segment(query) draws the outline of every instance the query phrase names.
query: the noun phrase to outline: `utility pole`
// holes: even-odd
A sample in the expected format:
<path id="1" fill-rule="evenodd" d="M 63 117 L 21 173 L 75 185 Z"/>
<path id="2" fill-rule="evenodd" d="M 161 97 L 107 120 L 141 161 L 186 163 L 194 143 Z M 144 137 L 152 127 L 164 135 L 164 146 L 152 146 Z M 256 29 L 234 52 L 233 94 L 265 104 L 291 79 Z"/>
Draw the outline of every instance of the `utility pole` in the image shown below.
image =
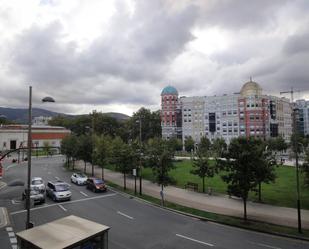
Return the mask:
<path id="1" fill-rule="evenodd" d="M 296 141 L 297 137 L 296 135 L 297 133 L 297 124 L 296 120 L 298 115 L 298 109 L 294 104 L 294 95 L 293 97 L 294 91 L 292 86 L 290 91 L 284 91 L 279 93 L 281 94 L 279 95 L 288 93 L 291 94 L 292 112 L 293 128 L 293 132 L 292 136 L 293 136 L 292 140 L 292 144 L 295 155 L 296 176 L 297 204 L 298 227 L 298 232 L 301 233 L 302 233 L 301 219 L 301 213 L 300 196 L 299 177 L 299 171 L 298 145 L 298 141 Z"/>

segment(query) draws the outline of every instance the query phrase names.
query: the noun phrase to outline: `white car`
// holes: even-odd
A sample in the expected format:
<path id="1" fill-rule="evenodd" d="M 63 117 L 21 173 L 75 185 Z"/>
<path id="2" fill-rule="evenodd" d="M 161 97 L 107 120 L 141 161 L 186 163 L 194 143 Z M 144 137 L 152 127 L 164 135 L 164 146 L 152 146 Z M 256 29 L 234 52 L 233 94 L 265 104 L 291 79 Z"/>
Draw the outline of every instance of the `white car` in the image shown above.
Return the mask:
<path id="1" fill-rule="evenodd" d="M 31 181 L 31 183 L 30 188 L 37 191 L 41 193 L 45 193 L 46 188 L 45 185 L 45 184 L 42 178 L 40 177 L 33 177 Z"/>
<path id="2" fill-rule="evenodd" d="M 71 177 L 71 182 L 76 184 L 79 185 L 85 185 L 88 178 L 85 174 L 79 173 L 73 173 Z"/>

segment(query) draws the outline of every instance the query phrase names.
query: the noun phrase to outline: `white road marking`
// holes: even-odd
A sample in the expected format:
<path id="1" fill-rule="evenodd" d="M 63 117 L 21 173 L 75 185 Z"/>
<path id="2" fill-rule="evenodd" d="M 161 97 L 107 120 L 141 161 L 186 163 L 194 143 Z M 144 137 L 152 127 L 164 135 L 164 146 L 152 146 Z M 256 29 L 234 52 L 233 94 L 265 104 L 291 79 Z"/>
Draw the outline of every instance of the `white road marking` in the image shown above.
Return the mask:
<path id="1" fill-rule="evenodd" d="M 13 228 L 11 227 L 6 227 L 6 231 L 9 232 L 13 231 Z"/>
<path id="2" fill-rule="evenodd" d="M 66 209 L 61 205 L 59 203 L 58 206 L 59 207 L 64 211 L 66 212 L 68 210 Z"/>
<path id="3" fill-rule="evenodd" d="M 85 193 L 81 191 L 79 192 L 86 197 L 87 197 L 89 196 Z"/>
<path id="4" fill-rule="evenodd" d="M 8 232 L 9 237 L 15 237 L 15 233 L 13 232 Z"/>
<path id="5" fill-rule="evenodd" d="M 56 176 L 55 177 L 56 180 L 60 180 L 60 178 Z"/>
<path id="6" fill-rule="evenodd" d="M 277 247 L 265 244 L 261 243 L 258 243 L 250 241 L 250 243 L 258 245 L 264 247 L 274 249 L 282 249 L 279 247 Z"/>
<path id="7" fill-rule="evenodd" d="M 10 242 L 11 244 L 16 243 L 17 243 L 17 239 L 15 238 L 10 238 Z"/>
<path id="8" fill-rule="evenodd" d="M 130 219 L 134 219 L 134 218 L 119 211 L 117 211 L 117 213 L 125 217 Z"/>
<path id="9" fill-rule="evenodd" d="M 12 245 L 12 249 L 18 249 L 17 245 Z"/>
<path id="10" fill-rule="evenodd" d="M 21 201 L 19 200 L 13 200 L 15 199 L 11 200 L 12 204 L 16 205 L 21 203 Z"/>
<path id="11" fill-rule="evenodd" d="M 202 244 L 213 247 L 214 245 L 209 243 L 197 240 L 183 235 L 177 234 L 176 235 L 176 236 L 189 240 L 194 242 Z"/>
<path id="12" fill-rule="evenodd" d="M 81 199 L 70 201 L 68 201 L 62 204 L 63 205 L 74 203 L 86 201 L 88 201 L 93 199 L 97 199 L 109 197 L 117 195 L 116 193 L 112 193 L 114 194 L 109 194 L 105 195 L 92 197 Z M 46 205 L 39 207 L 31 208 L 32 211 L 42 209 L 59 205 L 60 204 L 49 204 L 51 205 Z M 19 210 L 21 211 L 16 211 L 11 213 L 11 215 L 14 215 L 24 213 L 27 211 L 25 210 Z"/>

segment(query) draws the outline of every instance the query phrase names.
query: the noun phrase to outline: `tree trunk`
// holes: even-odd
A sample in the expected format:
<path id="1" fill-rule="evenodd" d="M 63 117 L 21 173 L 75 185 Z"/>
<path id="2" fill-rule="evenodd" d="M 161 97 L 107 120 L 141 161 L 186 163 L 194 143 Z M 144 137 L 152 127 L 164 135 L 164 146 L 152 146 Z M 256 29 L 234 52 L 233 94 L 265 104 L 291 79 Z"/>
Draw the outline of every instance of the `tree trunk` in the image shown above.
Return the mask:
<path id="1" fill-rule="evenodd" d="M 94 166 L 93 162 L 91 163 L 92 167 L 92 172 L 91 170 L 92 174 L 91 172 L 93 178 L 94 174 Z"/>
<path id="2" fill-rule="evenodd" d="M 202 178 L 202 183 L 203 185 L 202 186 L 202 190 L 204 194 L 205 192 L 205 177 Z"/>
<path id="3" fill-rule="evenodd" d="M 102 164 L 102 169 L 101 176 L 103 180 L 104 178 L 104 166 Z"/>
<path id="4" fill-rule="evenodd" d="M 247 205 L 246 204 L 247 198 L 243 198 L 244 210 L 244 221 L 247 221 Z"/>
<path id="5" fill-rule="evenodd" d="M 126 190 L 126 173 L 124 171 L 123 175 L 124 173 L 124 190 Z"/>
<path id="6" fill-rule="evenodd" d="M 258 187 L 258 201 L 261 202 L 261 182 L 259 182 Z"/>
<path id="7" fill-rule="evenodd" d="M 84 161 L 84 173 L 86 173 L 86 161 Z"/>
<path id="8" fill-rule="evenodd" d="M 75 167 L 75 159 L 73 158 L 72 167 L 73 171 Z"/>

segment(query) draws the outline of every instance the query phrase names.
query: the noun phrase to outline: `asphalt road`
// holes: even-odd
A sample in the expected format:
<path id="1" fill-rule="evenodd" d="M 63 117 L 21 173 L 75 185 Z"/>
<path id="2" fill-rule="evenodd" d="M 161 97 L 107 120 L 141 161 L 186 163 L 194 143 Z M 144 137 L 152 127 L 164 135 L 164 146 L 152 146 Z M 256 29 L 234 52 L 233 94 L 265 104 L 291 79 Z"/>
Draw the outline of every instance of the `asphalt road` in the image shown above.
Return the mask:
<path id="1" fill-rule="evenodd" d="M 255 249 L 304 249 L 309 248 L 309 243 L 291 239 L 254 232 L 204 221 L 174 213 L 148 204 L 135 198 L 131 198 L 110 189 L 107 193 L 92 193 L 83 186 L 77 186 L 71 183 L 72 200 L 68 202 L 54 202 L 47 198 L 45 204 L 35 206 L 31 212 L 31 219 L 36 226 L 63 217 L 73 214 L 111 227 L 109 234 L 109 248 L 114 249 L 132 248 L 136 249 L 169 248 L 220 248 L 230 249 L 234 248 Z M 0 190 L 0 206 L 6 206 L 10 214 L 11 226 L 14 232 L 24 230 L 25 226 L 26 213 L 24 209 L 24 204 L 20 201 L 22 192 L 24 187 L 8 186 Z M 33 160 L 32 176 L 41 176 L 46 182 L 50 180 L 63 180 L 69 183 L 71 174 L 62 167 L 63 158 L 58 157 L 54 158 L 41 158 Z M 22 165 L 5 165 L 6 169 L 4 180 L 8 184 L 17 180 L 26 182 L 27 163 Z M 2 228 L 0 232 L 1 249 L 13 248 L 6 228 Z"/>

